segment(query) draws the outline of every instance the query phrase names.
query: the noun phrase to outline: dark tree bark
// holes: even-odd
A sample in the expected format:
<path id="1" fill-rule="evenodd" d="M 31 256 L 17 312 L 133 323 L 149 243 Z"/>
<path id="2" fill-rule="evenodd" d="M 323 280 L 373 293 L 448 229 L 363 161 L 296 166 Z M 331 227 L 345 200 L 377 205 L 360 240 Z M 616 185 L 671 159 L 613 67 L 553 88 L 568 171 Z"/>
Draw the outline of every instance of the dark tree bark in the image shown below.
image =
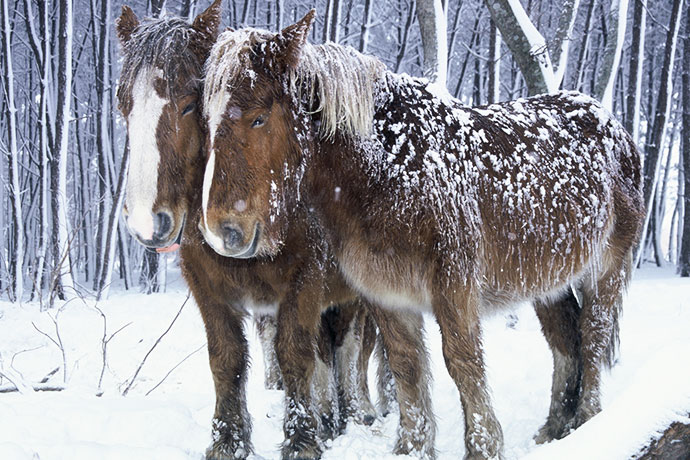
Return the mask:
<path id="1" fill-rule="evenodd" d="M 489 59 L 488 64 L 488 80 L 487 101 L 489 104 L 498 102 L 500 94 L 499 95 L 500 87 L 500 37 L 498 29 L 492 19 L 490 23 Z"/>
<path id="2" fill-rule="evenodd" d="M 624 119 L 624 126 L 636 142 L 638 141 L 639 129 L 639 120 L 640 108 L 642 68 L 644 52 L 644 38 L 646 18 L 646 0 L 633 0 L 634 6 L 632 29 L 632 40 L 630 52 L 630 57 L 626 115 Z"/>
<path id="3" fill-rule="evenodd" d="M 523 29 L 521 23 L 513 12 L 508 0 L 484 0 L 493 19 L 499 28 L 502 37 L 512 54 L 521 71 L 527 85 L 529 94 L 534 95 L 548 92 L 553 89 L 554 77 L 548 50 L 541 36 L 542 49 L 533 49 L 537 43 L 532 43 Z"/>
<path id="4" fill-rule="evenodd" d="M 360 35 L 360 40 L 358 48 L 360 52 L 365 53 L 368 45 L 369 39 L 369 30 L 371 18 L 372 6 L 372 0 L 365 0 L 363 17 Z"/>

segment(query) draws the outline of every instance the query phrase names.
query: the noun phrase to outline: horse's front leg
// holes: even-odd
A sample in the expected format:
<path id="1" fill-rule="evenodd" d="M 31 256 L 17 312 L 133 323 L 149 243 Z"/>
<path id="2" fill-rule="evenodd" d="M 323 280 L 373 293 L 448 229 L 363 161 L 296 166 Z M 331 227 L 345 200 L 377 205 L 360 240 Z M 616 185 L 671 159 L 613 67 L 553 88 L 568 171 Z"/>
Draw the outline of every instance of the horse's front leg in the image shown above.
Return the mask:
<path id="1" fill-rule="evenodd" d="M 484 365 L 479 312 L 479 296 L 476 288 L 472 285 L 472 281 L 465 281 L 464 286 L 460 283 L 436 284 L 449 287 L 434 296 L 434 312 L 441 331 L 442 339 L 442 350 L 448 372 L 458 388 L 464 413 L 466 459 L 487 459 L 502 458 L 503 437 L 501 427 L 494 413 L 488 390 Z"/>
<path id="2" fill-rule="evenodd" d="M 248 347 L 243 328 L 243 320 L 244 314 L 226 304 L 206 303 L 202 301 L 198 304 L 206 328 L 210 366 L 213 376 L 216 393 L 216 402 L 212 430 L 212 445 L 206 450 L 206 458 L 210 460 L 243 459 L 253 452 L 251 441 L 251 419 L 247 409 L 246 396 L 246 385 L 248 365 Z"/>
<path id="3" fill-rule="evenodd" d="M 285 439 L 282 448 L 282 459 L 319 459 L 323 450 L 319 438 L 319 420 L 315 415 L 311 396 L 312 383 L 316 362 L 316 337 L 321 318 L 322 296 L 323 282 L 311 279 L 309 283 L 293 283 L 302 287 L 298 292 L 290 292 L 279 306 L 278 315 L 278 329 L 276 337 L 276 351 L 284 385 L 286 410 L 283 423 Z"/>

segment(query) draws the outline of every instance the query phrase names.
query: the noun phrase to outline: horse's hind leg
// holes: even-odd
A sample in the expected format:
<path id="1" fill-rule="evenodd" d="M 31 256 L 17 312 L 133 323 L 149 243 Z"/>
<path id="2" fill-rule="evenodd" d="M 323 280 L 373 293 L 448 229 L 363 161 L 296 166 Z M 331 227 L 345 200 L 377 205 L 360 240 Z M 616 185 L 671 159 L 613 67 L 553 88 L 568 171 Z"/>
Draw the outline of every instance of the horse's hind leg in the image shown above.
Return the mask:
<path id="1" fill-rule="evenodd" d="M 275 350 L 275 339 L 277 328 L 275 315 L 261 314 L 254 317 L 263 353 L 264 361 L 264 385 L 266 389 L 270 389 L 281 390 L 283 386 L 282 378 Z"/>
<path id="2" fill-rule="evenodd" d="M 423 335 L 423 317 L 418 313 L 403 311 L 390 311 L 373 306 L 370 310 L 379 328 L 380 335 L 388 360 L 391 372 L 396 382 L 397 398 L 400 411 L 400 423 L 398 429 L 398 438 L 393 452 L 398 455 L 413 454 L 426 458 L 434 458 L 435 421 L 433 417 L 429 388 L 430 382 L 429 363 Z"/>
<path id="3" fill-rule="evenodd" d="M 375 337 L 375 327 L 371 319 L 368 319 L 367 310 L 361 302 L 358 300 L 341 307 L 340 320 L 336 329 L 335 348 L 335 358 L 338 387 L 338 398 L 342 420 L 342 429 L 344 429 L 348 419 L 352 419 L 357 423 L 370 425 L 374 421 L 376 413 L 370 401 L 367 379 L 368 361 L 373 348 L 373 344 Z"/>
<path id="4" fill-rule="evenodd" d="M 618 338 L 618 320 L 622 299 L 622 295 L 627 283 L 632 263 L 631 252 L 627 251 L 623 254 L 615 254 L 615 245 L 602 260 L 602 268 L 595 275 L 587 274 L 582 283 L 583 300 L 580 321 L 580 328 L 582 332 L 582 348 L 583 366 L 582 387 L 573 427 L 576 428 L 601 411 L 600 400 L 600 384 L 601 368 L 605 366 L 610 367 L 614 361 Z"/>
<path id="5" fill-rule="evenodd" d="M 388 360 L 385 348 L 383 344 L 382 335 L 380 334 L 376 337 L 375 350 L 377 365 L 377 381 L 378 399 L 377 404 L 378 410 L 384 418 L 391 412 L 393 405 L 396 400 L 396 391 L 395 384 Z"/>
<path id="6" fill-rule="evenodd" d="M 322 313 L 317 343 L 317 352 L 312 382 L 315 408 L 321 419 L 321 429 L 320 436 L 324 439 L 333 439 L 341 433 L 340 411 L 337 397 L 335 367 L 335 356 L 334 349 L 337 333 L 334 328 L 340 315 L 340 309 L 335 307 L 328 309 Z"/>
<path id="7" fill-rule="evenodd" d="M 368 383 L 368 373 L 369 361 L 375 345 L 376 337 L 376 326 L 373 318 L 368 312 L 366 308 L 360 307 L 360 315 L 359 313 L 361 336 L 361 346 L 358 363 L 358 395 L 360 403 L 360 410 L 358 416 L 358 422 L 367 425 L 371 425 L 376 418 L 376 411 L 371 401 Z"/>
<path id="8" fill-rule="evenodd" d="M 546 423 L 541 427 L 535 437 L 536 443 L 542 443 L 561 438 L 567 434 L 575 414 L 578 402 L 582 372 L 581 340 L 579 320 L 581 309 L 570 287 L 560 297 L 539 299 L 534 302 L 535 311 L 541 323 L 543 333 L 552 352 L 554 365 L 550 408 Z"/>

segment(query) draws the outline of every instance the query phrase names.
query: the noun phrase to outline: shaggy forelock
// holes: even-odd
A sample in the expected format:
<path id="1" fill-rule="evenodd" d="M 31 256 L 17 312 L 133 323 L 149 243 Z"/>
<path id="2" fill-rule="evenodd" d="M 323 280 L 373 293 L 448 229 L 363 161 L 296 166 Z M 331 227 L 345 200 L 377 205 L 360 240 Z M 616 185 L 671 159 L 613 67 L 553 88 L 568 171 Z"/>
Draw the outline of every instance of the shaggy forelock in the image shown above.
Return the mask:
<path id="1" fill-rule="evenodd" d="M 330 43 L 323 45 L 313 45 L 306 43 L 302 48 L 297 66 L 287 74 L 290 93 L 299 100 L 307 100 L 309 111 L 321 113 L 320 135 L 324 137 L 331 137 L 338 131 L 348 135 L 368 135 L 372 128 L 374 112 L 374 95 L 376 83 L 384 75 L 385 67 L 377 58 L 364 55 L 349 47 Z M 251 54 L 259 46 L 275 37 L 276 33 L 255 29 L 243 29 L 238 31 L 228 30 L 221 34 L 213 48 L 206 64 L 204 94 L 204 110 L 207 117 L 226 108 L 219 106 L 224 99 L 224 93 L 232 90 L 235 85 L 244 78 L 254 79 L 256 75 L 252 67 Z"/>
<path id="2" fill-rule="evenodd" d="M 190 45 L 198 32 L 187 22 L 178 18 L 165 18 L 161 19 L 149 19 L 136 28 L 130 39 L 124 47 L 124 58 L 120 77 L 119 92 L 120 97 L 129 98 L 136 78 L 143 71 L 147 71 L 154 68 L 161 68 L 166 85 L 166 96 L 170 97 L 171 92 L 177 88 L 178 81 L 185 82 L 185 86 L 191 83 L 191 89 L 199 87 L 201 79 L 199 74 L 203 63 L 199 62 L 199 58 L 193 51 Z"/>

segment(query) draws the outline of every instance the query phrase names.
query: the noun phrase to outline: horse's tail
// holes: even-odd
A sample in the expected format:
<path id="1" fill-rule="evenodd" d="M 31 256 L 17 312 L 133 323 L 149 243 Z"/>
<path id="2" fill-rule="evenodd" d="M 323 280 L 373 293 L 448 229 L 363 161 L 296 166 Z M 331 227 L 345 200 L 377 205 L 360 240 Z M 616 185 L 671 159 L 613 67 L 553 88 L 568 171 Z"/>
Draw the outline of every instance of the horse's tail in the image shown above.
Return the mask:
<path id="1" fill-rule="evenodd" d="M 623 297 L 631 280 L 634 267 L 634 252 L 635 248 L 633 245 L 626 253 L 624 262 L 621 268 L 621 276 L 623 276 L 623 284 L 619 294 L 611 310 L 612 322 L 611 333 L 609 343 L 604 353 L 602 362 L 607 368 L 611 368 L 616 362 L 619 354 L 620 338 L 620 326 L 619 321 L 622 309 Z"/>

